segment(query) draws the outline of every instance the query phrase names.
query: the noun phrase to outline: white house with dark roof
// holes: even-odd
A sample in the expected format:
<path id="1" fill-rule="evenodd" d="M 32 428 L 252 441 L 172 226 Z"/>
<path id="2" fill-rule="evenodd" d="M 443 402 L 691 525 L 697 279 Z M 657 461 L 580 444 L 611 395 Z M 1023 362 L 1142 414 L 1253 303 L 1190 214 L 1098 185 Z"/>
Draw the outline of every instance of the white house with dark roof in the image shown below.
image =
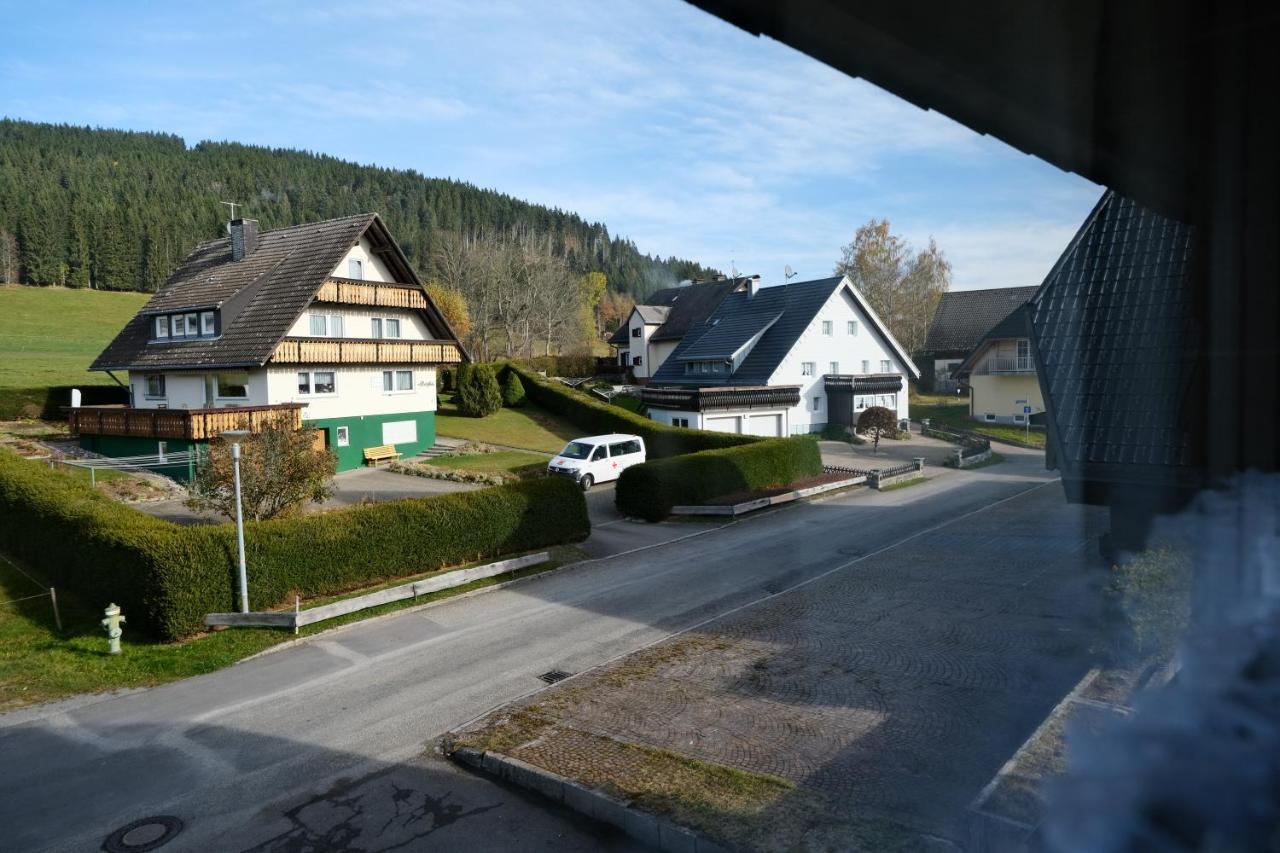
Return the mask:
<path id="1" fill-rule="evenodd" d="M 435 444 L 436 366 L 458 362 L 466 357 L 457 339 L 377 214 L 363 214 L 260 233 L 255 220 L 234 220 L 228 237 L 198 245 L 95 361 L 90 369 L 126 373 L 132 403 L 127 407 L 84 407 L 71 411 L 70 424 L 85 448 L 116 457 L 185 450 L 226 430 L 244 426 L 255 429 L 267 418 L 283 418 L 315 433 L 316 443 L 334 450 L 340 471 L 360 466 L 367 448 L 391 444 L 404 456 Z"/>
<path id="2" fill-rule="evenodd" d="M 609 344 L 616 348 L 618 363 L 629 368 L 638 383 L 645 384 L 676 349 L 690 329 L 705 321 L 730 292 L 747 287 L 750 281 L 759 281 L 759 275 L 754 277 L 722 278 L 659 290 L 634 307 L 626 322 L 609 339 Z"/>
<path id="3" fill-rule="evenodd" d="M 861 411 L 876 404 L 896 411 L 899 418 L 908 418 L 907 382 L 919 376 L 916 366 L 846 276 L 760 288 L 757 279 L 728 294 L 706 320 L 690 329 L 641 394 L 652 419 L 673 425 L 755 435 L 778 436 L 822 431 L 828 424 L 853 425 Z"/>

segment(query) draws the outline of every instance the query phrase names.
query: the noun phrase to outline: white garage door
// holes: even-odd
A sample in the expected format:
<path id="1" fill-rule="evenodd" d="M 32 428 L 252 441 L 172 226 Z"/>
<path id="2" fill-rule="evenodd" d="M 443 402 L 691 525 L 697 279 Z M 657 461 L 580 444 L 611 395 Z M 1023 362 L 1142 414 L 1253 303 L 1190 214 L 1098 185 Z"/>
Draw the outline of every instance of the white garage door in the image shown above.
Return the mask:
<path id="1" fill-rule="evenodd" d="M 782 415 L 773 415 L 751 416 L 748 421 L 748 433 L 752 435 L 772 437 L 780 437 L 782 433 Z"/>
<path id="2" fill-rule="evenodd" d="M 736 416 L 729 417 L 714 417 L 706 418 L 705 422 L 705 429 L 711 431 L 729 433 L 740 433 L 740 417 Z"/>

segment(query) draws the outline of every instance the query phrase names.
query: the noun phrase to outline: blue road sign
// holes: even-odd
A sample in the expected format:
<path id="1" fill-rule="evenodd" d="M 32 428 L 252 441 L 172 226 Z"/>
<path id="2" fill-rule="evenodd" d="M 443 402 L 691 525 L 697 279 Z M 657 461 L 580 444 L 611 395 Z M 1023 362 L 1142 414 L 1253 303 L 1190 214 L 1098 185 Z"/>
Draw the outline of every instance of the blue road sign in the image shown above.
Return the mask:
<path id="1" fill-rule="evenodd" d="M 1023 409 L 1024 414 L 1030 414 L 1032 411 L 1032 407 L 1028 405 L 1029 406 L 1024 406 Z"/>

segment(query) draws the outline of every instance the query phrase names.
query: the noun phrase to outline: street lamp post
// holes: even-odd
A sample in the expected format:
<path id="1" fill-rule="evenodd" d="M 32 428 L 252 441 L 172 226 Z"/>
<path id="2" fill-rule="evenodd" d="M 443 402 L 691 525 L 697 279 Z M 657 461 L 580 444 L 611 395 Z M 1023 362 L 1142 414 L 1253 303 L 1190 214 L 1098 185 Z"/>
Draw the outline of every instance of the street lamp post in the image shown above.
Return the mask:
<path id="1" fill-rule="evenodd" d="M 240 467 L 241 445 L 238 439 L 251 433 L 247 430 L 227 430 L 222 433 L 223 436 L 230 436 L 235 438 L 231 445 L 233 466 L 235 498 L 238 558 L 239 600 L 241 613 L 249 613 L 249 608 L 242 509 Z"/>

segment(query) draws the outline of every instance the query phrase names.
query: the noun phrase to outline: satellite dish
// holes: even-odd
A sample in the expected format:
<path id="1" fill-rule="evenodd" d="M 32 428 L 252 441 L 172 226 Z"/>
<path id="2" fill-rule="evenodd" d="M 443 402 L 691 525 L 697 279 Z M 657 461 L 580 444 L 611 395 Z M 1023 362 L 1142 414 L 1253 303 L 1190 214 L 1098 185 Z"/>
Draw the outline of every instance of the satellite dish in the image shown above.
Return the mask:
<path id="1" fill-rule="evenodd" d="M 785 279 L 789 281 L 792 278 L 798 275 L 792 268 L 789 264 L 785 265 L 784 272 Z"/>

